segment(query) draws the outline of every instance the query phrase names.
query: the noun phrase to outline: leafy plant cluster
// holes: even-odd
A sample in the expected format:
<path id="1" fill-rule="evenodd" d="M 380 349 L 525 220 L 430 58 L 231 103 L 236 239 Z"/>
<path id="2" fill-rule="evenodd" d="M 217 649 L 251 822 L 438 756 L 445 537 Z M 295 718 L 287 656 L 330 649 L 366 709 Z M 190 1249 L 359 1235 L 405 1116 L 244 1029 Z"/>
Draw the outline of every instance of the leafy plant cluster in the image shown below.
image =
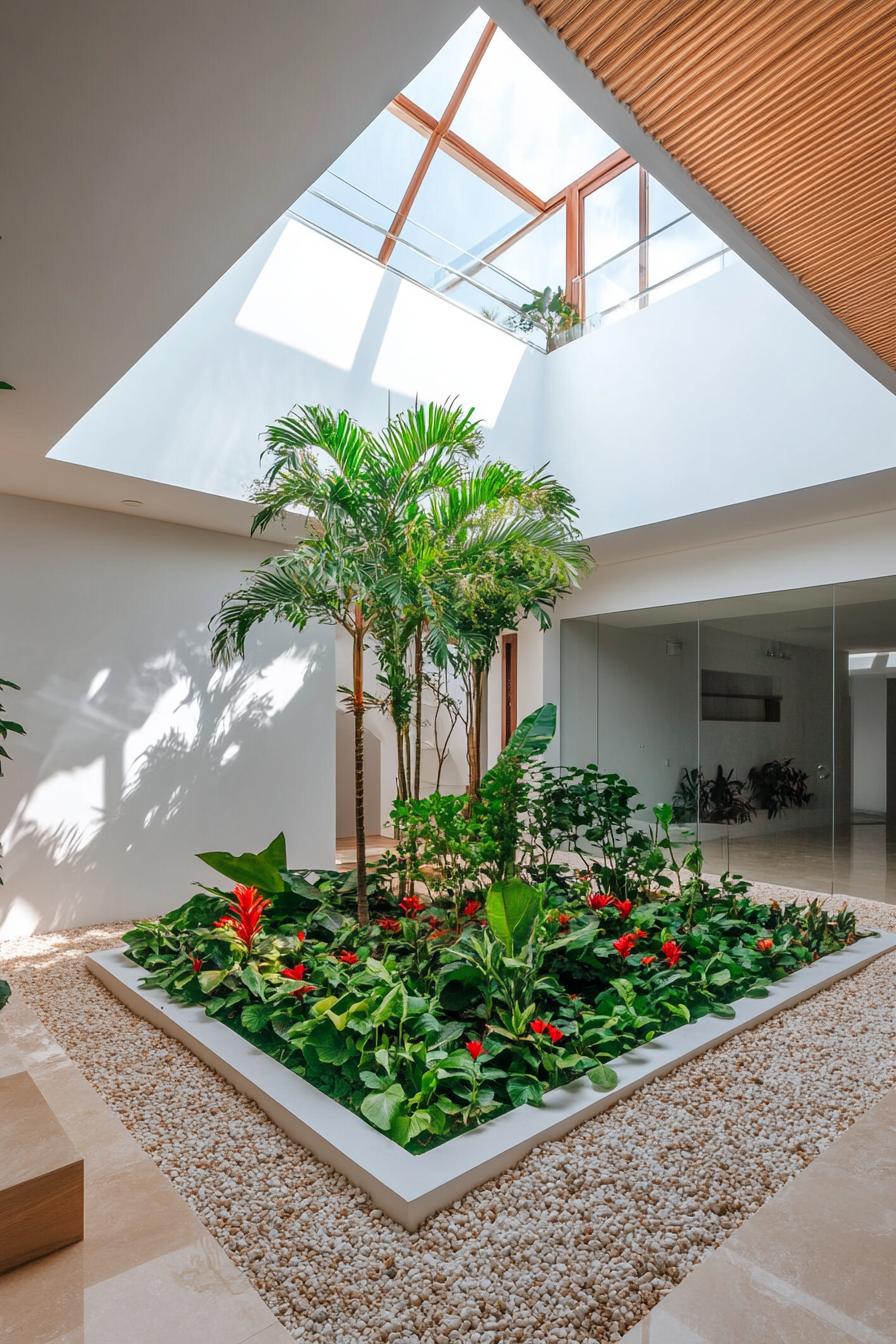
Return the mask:
<path id="1" fill-rule="evenodd" d="M 600 1090 L 615 1086 L 611 1061 L 639 1044 L 705 1014 L 733 1017 L 735 998 L 766 995 L 770 983 L 861 936 L 846 908 L 831 916 L 818 904 L 755 904 L 741 879 L 726 874 L 716 886 L 703 877 L 699 847 L 681 856 L 670 834 L 672 807 L 659 807 L 645 827 L 630 783 L 592 767 L 569 770 L 550 768 L 541 757 L 556 722 L 552 705 L 525 719 L 473 799 L 440 796 L 399 802 L 403 840 L 374 873 L 370 923 L 359 924 L 354 907 L 355 875 L 289 869 L 282 833 L 259 854 L 208 853 L 199 856 L 234 887 L 204 886 L 183 906 L 158 920 L 142 922 L 124 937 L 130 956 L 149 972 L 147 983 L 218 1018 L 412 1152 L 422 1151 L 511 1107 L 540 1104 L 547 1090 L 585 1075 Z"/>
<path id="2" fill-rule="evenodd" d="M 772 760 L 750 768 L 746 782 L 735 778 L 733 769 L 725 772 L 722 765 L 718 764 L 715 776 L 707 777 L 699 768 L 683 769 L 673 799 L 673 818 L 676 823 L 693 823 L 696 819 L 708 823 L 727 823 L 742 824 L 751 820 L 758 810 L 765 811 L 769 821 L 788 809 L 807 807 L 813 796 L 808 787 L 808 774 L 792 764 L 792 757 L 782 760 Z"/>
<path id="3" fill-rule="evenodd" d="M 392 417 L 379 433 L 369 431 L 345 413 L 314 405 L 299 406 L 266 429 L 265 474 L 251 492 L 258 509 L 252 524 L 253 535 L 301 510 L 306 528 L 292 548 L 270 556 L 225 598 L 212 622 L 212 660 L 224 664 L 243 656 L 249 631 L 269 616 L 301 629 L 313 620 L 343 628 L 352 643 L 352 685 L 341 688 L 345 710 L 353 715 L 355 752 L 354 789 L 358 920 L 368 920 L 364 787 L 364 715 L 372 709 L 386 713 L 394 724 L 397 761 L 396 789 L 399 799 L 419 799 L 425 692 L 433 693 L 443 725 L 462 717 L 467 738 L 468 793 L 474 798 L 479 790 L 484 684 L 502 634 L 530 616 L 546 629 L 555 603 L 591 564 L 590 554 L 577 529 L 573 496 L 544 468 L 526 473 L 502 461 L 479 461 L 483 434 L 473 411 L 452 402 L 415 407 Z M 378 666 L 375 688 L 365 676 L 365 654 L 374 653 Z M 446 690 L 449 672 L 463 688 L 459 702 Z M 444 728 L 437 752 L 445 752 Z"/>

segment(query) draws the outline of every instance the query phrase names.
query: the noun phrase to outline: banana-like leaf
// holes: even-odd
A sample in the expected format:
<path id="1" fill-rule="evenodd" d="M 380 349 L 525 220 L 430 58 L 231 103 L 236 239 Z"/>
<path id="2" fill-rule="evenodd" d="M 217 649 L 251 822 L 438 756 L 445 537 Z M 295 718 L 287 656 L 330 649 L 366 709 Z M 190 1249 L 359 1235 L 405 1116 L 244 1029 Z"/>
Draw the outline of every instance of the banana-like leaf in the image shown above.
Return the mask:
<path id="1" fill-rule="evenodd" d="M 508 741 L 504 751 L 507 755 L 512 755 L 524 759 L 543 753 L 556 734 L 557 708 L 553 703 L 547 703 L 524 718 Z"/>
<path id="2" fill-rule="evenodd" d="M 492 886 L 486 895 L 485 910 L 487 921 L 492 932 L 511 954 L 517 953 L 524 947 L 530 936 L 541 911 L 542 897 L 538 890 L 515 876 Z"/>
<path id="3" fill-rule="evenodd" d="M 286 887 L 280 870 L 286 868 L 286 849 L 284 833 L 280 832 L 266 849 L 258 853 L 246 852 L 238 856 L 225 852 L 207 852 L 196 855 L 204 862 L 236 883 L 257 887 L 262 892 L 282 892 Z"/>

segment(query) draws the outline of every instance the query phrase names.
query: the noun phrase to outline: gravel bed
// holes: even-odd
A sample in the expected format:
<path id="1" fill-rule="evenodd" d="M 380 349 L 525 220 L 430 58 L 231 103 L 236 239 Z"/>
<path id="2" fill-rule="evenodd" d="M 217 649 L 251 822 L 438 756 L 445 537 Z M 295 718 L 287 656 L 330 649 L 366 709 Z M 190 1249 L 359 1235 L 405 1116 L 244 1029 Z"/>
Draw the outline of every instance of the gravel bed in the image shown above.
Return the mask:
<path id="1" fill-rule="evenodd" d="M 257 1289 L 295 1339 L 323 1344 L 500 1344 L 616 1341 L 698 1262 L 896 1082 L 896 955 L 892 955 L 680 1068 L 558 1141 L 542 1145 L 511 1171 L 472 1193 L 411 1234 L 382 1216 L 358 1190 L 285 1137 L 263 1113 L 174 1041 L 127 1010 L 84 968 L 84 953 L 118 942 L 123 924 L 29 937 L 3 946 L 0 968 Z M 861 924 L 896 930 L 896 907 L 854 899 Z M 756 897 L 790 895 L 786 889 L 756 886 Z"/>

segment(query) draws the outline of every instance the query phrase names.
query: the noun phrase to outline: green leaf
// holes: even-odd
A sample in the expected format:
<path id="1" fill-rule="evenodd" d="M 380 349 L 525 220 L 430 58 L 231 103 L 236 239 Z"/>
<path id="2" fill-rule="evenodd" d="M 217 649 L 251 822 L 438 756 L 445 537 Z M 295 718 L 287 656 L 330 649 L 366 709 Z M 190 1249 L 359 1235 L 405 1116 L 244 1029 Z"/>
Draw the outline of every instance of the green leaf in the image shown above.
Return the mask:
<path id="1" fill-rule="evenodd" d="M 241 1016 L 241 1024 L 245 1030 L 255 1033 L 261 1032 L 265 1030 L 270 1019 L 270 1010 L 262 1004 L 249 1004 L 242 1009 Z"/>
<path id="2" fill-rule="evenodd" d="M 733 1005 L 722 1003 L 716 1003 L 711 1006 L 711 1011 L 713 1014 L 723 1018 L 734 1018 L 736 1015 L 736 1011 Z"/>
<path id="3" fill-rule="evenodd" d="M 253 994 L 264 1001 L 265 995 L 265 983 L 260 974 L 255 964 L 250 962 L 240 971 L 240 979 Z"/>
<path id="4" fill-rule="evenodd" d="M 685 1004 L 669 1002 L 665 1002 L 663 1005 L 667 1012 L 674 1016 L 680 1017 L 684 1022 L 690 1022 L 691 1016 L 689 1009 Z"/>
<path id="5" fill-rule="evenodd" d="M 731 972 L 727 968 L 723 968 L 708 978 L 708 983 L 717 986 L 721 986 L 730 982 L 731 978 Z"/>
<path id="6" fill-rule="evenodd" d="M 509 1098 L 514 1107 L 526 1104 L 536 1106 L 540 1104 L 544 1093 L 544 1085 L 535 1078 L 529 1075 L 511 1075 L 507 1080 L 506 1087 Z"/>
<path id="7" fill-rule="evenodd" d="M 246 852 L 237 856 L 224 851 L 199 853 L 197 857 L 214 869 L 238 884 L 254 886 L 265 892 L 282 892 L 286 886 L 279 870 L 286 868 L 286 850 L 284 834 L 282 832 L 260 853 Z"/>
<path id="8" fill-rule="evenodd" d="M 391 1016 L 396 1016 L 400 1014 L 403 1001 L 402 985 L 396 985 L 388 992 L 371 1015 L 372 1021 L 378 1025 L 383 1023 Z"/>
<path id="9" fill-rule="evenodd" d="M 557 713 L 556 705 L 547 703 L 524 718 L 506 744 L 502 754 L 524 759 L 543 753 L 556 734 Z"/>
<path id="10" fill-rule="evenodd" d="M 402 1087 L 398 1084 L 393 1084 L 383 1091 L 368 1093 L 361 1102 L 360 1111 L 369 1122 L 384 1132 L 389 1131 L 399 1111 L 405 1095 Z"/>
<path id="11" fill-rule="evenodd" d="M 600 1089 L 606 1091 L 610 1090 L 616 1086 L 618 1082 L 618 1076 L 614 1070 L 605 1064 L 601 1063 L 591 1070 L 589 1072 L 587 1076 L 594 1085 Z"/>
<path id="12" fill-rule="evenodd" d="M 539 891 L 515 876 L 491 886 L 486 897 L 486 915 L 491 931 L 511 953 L 520 951 L 529 939 L 541 911 L 542 897 Z"/>
<path id="13" fill-rule="evenodd" d="M 334 1004 L 338 1003 L 338 996 L 331 995 L 315 1001 L 311 1004 L 310 1011 L 310 1015 L 315 1018 L 320 1018 L 327 1014 Z"/>
<path id="14" fill-rule="evenodd" d="M 199 973 L 199 981 L 200 987 L 203 993 L 208 994 L 212 993 L 226 978 L 230 972 L 230 968 L 224 968 L 226 969 L 203 971 Z"/>

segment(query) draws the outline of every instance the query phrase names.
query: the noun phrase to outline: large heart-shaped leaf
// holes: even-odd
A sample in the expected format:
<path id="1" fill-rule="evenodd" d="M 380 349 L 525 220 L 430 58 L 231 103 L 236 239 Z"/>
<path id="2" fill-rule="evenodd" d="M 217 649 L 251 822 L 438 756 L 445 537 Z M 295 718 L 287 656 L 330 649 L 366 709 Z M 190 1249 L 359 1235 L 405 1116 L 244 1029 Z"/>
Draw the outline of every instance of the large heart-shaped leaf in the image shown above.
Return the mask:
<path id="1" fill-rule="evenodd" d="M 515 876 L 492 886 L 487 893 L 485 907 L 487 920 L 492 933 L 512 953 L 518 952 L 524 947 L 530 936 L 541 911 L 542 897 L 539 891 Z"/>
<path id="2" fill-rule="evenodd" d="M 389 1131 L 405 1097 L 403 1088 L 398 1084 L 394 1084 L 383 1091 L 369 1093 L 361 1102 L 360 1110 L 367 1120 L 382 1131 Z"/>
<path id="3" fill-rule="evenodd" d="M 264 892 L 282 892 L 285 886 L 281 870 L 286 868 L 286 848 L 284 835 L 282 831 L 264 850 L 258 853 L 247 852 L 236 856 L 227 852 L 207 852 L 196 855 L 204 862 L 236 883 L 253 886 Z"/>
<path id="4" fill-rule="evenodd" d="M 597 1087 L 602 1090 L 606 1091 L 610 1090 L 616 1086 L 618 1081 L 618 1077 L 615 1071 L 605 1064 L 600 1063 L 588 1073 L 589 1080 Z"/>

